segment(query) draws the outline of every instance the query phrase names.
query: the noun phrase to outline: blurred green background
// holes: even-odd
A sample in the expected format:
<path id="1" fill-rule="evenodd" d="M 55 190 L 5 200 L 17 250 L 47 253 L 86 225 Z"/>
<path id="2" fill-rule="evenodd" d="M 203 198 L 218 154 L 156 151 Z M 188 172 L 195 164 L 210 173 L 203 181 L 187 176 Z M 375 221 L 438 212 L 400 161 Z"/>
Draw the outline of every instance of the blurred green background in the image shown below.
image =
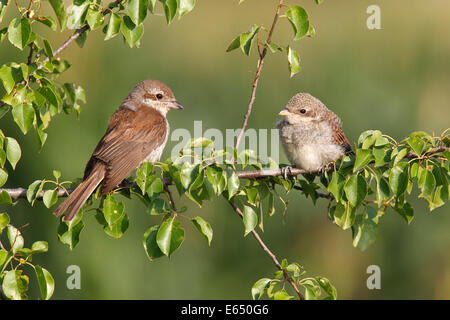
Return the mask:
<path id="1" fill-rule="evenodd" d="M 302 2 L 316 30 L 316 36 L 293 43 L 301 57 L 302 72 L 290 80 L 284 54 L 267 55 L 249 128 L 273 128 L 277 115 L 294 93 L 307 91 L 318 97 L 341 117 L 349 140 L 354 142 L 362 131 L 374 128 L 399 139 L 416 130 L 439 133 L 450 126 L 450 26 L 448 1 L 368 1 L 358 0 L 336 1 L 329 0 L 318 6 L 311 0 Z M 141 49 L 129 49 L 119 37 L 105 43 L 100 30 L 90 34 L 84 48 L 73 45 L 61 55 L 73 65 L 59 80 L 78 83 L 85 88 L 88 100 L 78 120 L 75 115 L 56 117 L 48 129 L 49 136 L 42 152 L 38 153 L 35 132 L 23 136 L 9 115 L 0 120 L 0 126 L 7 136 L 18 137 L 24 155 L 5 187 L 25 187 L 35 180 L 51 176 L 52 169 L 61 170 L 64 179 L 81 178 L 85 164 L 107 125 L 108 118 L 135 84 L 146 78 L 160 79 L 172 88 L 185 110 L 168 114 L 171 128 L 186 128 L 193 131 L 193 120 L 203 120 L 203 128 L 239 128 L 248 103 L 256 62 L 255 49 L 249 58 L 237 52 L 224 53 L 233 38 L 254 23 L 270 26 L 277 1 L 248 0 L 239 6 L 237 0 L 219 1 L 199 0 L 193 12 L 167 26 L 163 15 L 147 18 Z M 48 268 L 56 280 L 55 299 L 250 299 L 250 287 L 261 277 L 271 277 L 276 268 L 250 235 L 243 239 L 243 224 L 226 202 L 220 198 L 200 208 L 184 198 L 178 205 L 189 205 L 187 216 L 203 216 L 214 228 L 214 237 L 210 248 L 188 220 L 183 221 L 186 238 L 181 248 L 170 259 L 161 258 L 149 263 L 142 247 L 142 235 L 147 228 L 160 222 L 160 217 L 149 217 L 138 201 L 124 201 L 130 220 L 129 229 L 120 241 L 108 237 L 92 215 L 87 214 L 79 245 L 72 252 L 57 240 L 56 232 L 58 221 L 41 202 L 32 207 L 23 199 L 14 208 L 0 208 L 9 212 L 15 226 L 31 223 L 24 231 L 27 246 L 37 240 L 48 240 L 50 251 L 35 257 L 33 261 Z M 327 201 L 318 201 L 317 207 L 295 191 L 288 195 L 290 204 L 284 224 L 279 206 L 275 217 L 265 219 L 265 230 L 262 237 L 278 257 L 302 263 L 310 276 L 321 275 L 329 278 L 338 290 L 338 299 L 450 299 L 450 212 L 448 204 L 430 214 L 424 200 L 414 200 L 415 218 L 409 227 L 398 214 L 391 211 L 381 219 L 378 240 L 363 253 L 351 245 L 351 230 L 343 231 L 327 219 Z M 381 30 L 368 30 L 366 9 L 371 3 L 381 6 Z M 73 264 L 80 266 L 82 275 L 81 290 L 68 290 L 66 268 Z M 366 268 L 373 264 L 381 266 L 381 290 L 368 290 Z M 281 19 L 272 40 L 285 46 L 293 35 L 287 19 Z M 5 42 L 1 45 L 0 64 L 19 59 L 19 51 Z M 70 33 L 58 34 L 42 29 L 56 48 Z M 30 297 L 39 297 L 36 279 L 32 277 Z M 170 149 L 178 142 L 169 140 L 163 158 L 170 156 Z M 15 12 L 11 5 L 0 29 Z M 280 162 L 288 162 L 281 153 Z M 43 7 L 50 13 L 48 2 Z"/>

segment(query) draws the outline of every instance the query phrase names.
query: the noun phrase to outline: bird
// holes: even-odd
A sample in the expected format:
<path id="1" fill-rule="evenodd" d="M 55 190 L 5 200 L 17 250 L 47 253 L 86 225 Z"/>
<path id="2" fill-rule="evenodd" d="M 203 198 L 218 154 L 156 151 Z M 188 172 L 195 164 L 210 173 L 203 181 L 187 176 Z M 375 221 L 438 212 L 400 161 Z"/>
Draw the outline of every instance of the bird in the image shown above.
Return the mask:
<path id="1" fill-rule="evenodd" d="M 145 161 L 154 162 L 159 160 L 168 138 L 169 126 L 166 116 L 170 109 L 183 109 L 182 105 L 177 101 L 171 89 L 159 80 L 147 79 L 136 85 L 110 118 L 106 132 L 97 145 L 86 165 L 82 182 L 53 213 L 58 217 L 67 210 L 63 221 L 71 221 L 97 187 L 101 185 L 98 195 L 103 196 L 112 190 Z"/>
<path id="2" fill-rule="evenodd" d="M 279 135 L 285 152 L 290 163 L 297 168 L 313 172 L 324 170 L 326 166 L 340 158 L 344 155 L 352 152 L 352 148 L 342 129 L 342 123 L 339 117 L 329 109 L 318 99 L 308 93 L 298 93 L 292 97 L 284 109 L 278 112 L 283 118 L 276 123 L 276 128 L 279 129 Z"/>

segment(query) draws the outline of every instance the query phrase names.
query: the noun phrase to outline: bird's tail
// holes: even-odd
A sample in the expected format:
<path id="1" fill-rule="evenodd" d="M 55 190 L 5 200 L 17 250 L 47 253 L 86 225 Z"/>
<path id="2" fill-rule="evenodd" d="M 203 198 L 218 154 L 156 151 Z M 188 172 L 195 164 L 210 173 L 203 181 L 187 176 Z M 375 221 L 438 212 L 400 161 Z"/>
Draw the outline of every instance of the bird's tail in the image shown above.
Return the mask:
<path id="1" fill-rule="evenodd" d="M 67 212 L 64 218 L 64 221 L 69 221 L 73 219 L 73 218 L 90 196 L 103 179 L 105 175 L 105 167 L 100 165 L 93 169 L 91 173 L 68 197 L 65 201 L 61 203 L 57 209 L 53 213 L 57 216 L 59 216 L 67 210 Z"/>

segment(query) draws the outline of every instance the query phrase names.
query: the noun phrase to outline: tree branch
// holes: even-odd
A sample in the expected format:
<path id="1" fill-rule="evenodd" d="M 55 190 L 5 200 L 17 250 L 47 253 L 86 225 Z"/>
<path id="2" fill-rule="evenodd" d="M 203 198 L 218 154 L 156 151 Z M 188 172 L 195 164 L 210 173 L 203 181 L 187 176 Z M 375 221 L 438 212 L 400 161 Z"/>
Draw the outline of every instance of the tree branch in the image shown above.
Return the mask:
<path id="1" fill-rule="evenodd" d="M 56 57 L 72 43 L 84 33 L 88 30 L 89 30 L 89 25 L 87 24 L 81 28 L 77 30 L 55 50 L 53 52 L 53 57 Z M 110 13 L 112 8 L 117 5 L 121 3 L 123 0 L 116 0 L 108 5 L 108 8 L 103 10 L 101 13 L 104 16 Z M 27 63 L 30 64 L 34 48 L 34 44 L 32 44 L 30 49 L 30 53 L 27 59 Z M 1 108 L 7 105 L 7 104 L 2 101 L 0 101 L 0 108 Z M 41 69 L 43 65 L 39 65 L 37 69 Z M 48 61 L 49 60 L 48 56 L 44 61 Z"/>
<path id="2" fill-rule="evenodd" d="M 311 174 L 320 173 L 322 170 L 315 171 L 311 171 L 295 168 L 291 168 L 290 170 L 280 169 L 273 170 L 265 169 L 258 170 L 236 171 L 236 174 L 239 179 L 254 179 L 272 177 L 296 176 L 302 174 Z M 26 198 L 27 189 L 18 187 L 20 188 L 0 188 L 0 193 L 6 191 L 14 201 L 20 198 Z M 436 147 L 420 157 L 429 157 L 444 151 L 450 151 L 450 147 L 440 146 L 442 147 Z M 125 180 L 119 187 L 129 187 L 135 185 L 135 182 Z M 331 195 L 323 193 L 317 193 L 319 198 L 334 199 Z M 60 188 L 58 190 L 58 197 L 66 197 L 67 195 L 64 189 Z M 412 159 L 419 157 L 414 152 L 410 152 L 404 157 Z M 173 184 L 171 180 L 167 178 L 163 178 L 163 184 L 166 186 Z M 42 190 L 36 197 L 37 200 L 41 200 L 46 190 Z M 74 189 L 69 187 L 66 191 L 70 194 Z M 294 188 L 298 190 L 303 190 L 301 186 L 294 186 Z M 169 196 L 171 196 L 169 191 Z"/>
<path id="3" fill-rule="evenodd" d="M 268 248 L 259 235 L 255 230 L 252 230 L 251 232 L 253 236 L 258 243 L 264 251 L 270 258 L 274 263 L 279 270 L 282 270 L 286 281 L 291 285 L 301 300 L 305 299 L 303 295 L 299 290 L 297 286 L 294 281 L 290 278 L 286 271 L 282 268 L 280 263 L 272 251 Z M 233 203 L 230 200 L 229 203 L 237 214 L 243 219 L 243 214 L 241 210 Z"/>
<path id="4" fill-rule="evenodd" d="M 283 4 L 283 0 L 280 0 L 278 5 L 276 11 L 268 37 L 265 44 L 262 52 L 259 57 L 257 65 L 257 69 L 255 77 L 252 86 L 251 96 L 247 111 L 244 117 L 243 125 L 239 134 L 234 148 L 238 149 L 240 143 L 248 123 L 249 116 L 250 116 L 255 99 L 256 95 L 256 91 L 261 73 L 264 62 L 264 59 L 267 53 L 268 47 L 271 42 L 271 40 L 280 12 L 281 8 Z"/>

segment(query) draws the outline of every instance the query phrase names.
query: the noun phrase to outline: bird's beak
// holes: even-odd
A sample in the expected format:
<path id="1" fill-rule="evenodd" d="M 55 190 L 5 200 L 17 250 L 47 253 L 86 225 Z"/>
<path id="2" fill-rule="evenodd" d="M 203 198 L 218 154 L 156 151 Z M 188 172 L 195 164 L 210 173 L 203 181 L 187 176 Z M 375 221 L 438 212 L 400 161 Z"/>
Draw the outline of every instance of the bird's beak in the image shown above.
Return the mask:
<path id="1" fill-rule="evenodd" d="M 175 102 L 171 102 L 170 107 L 172 109 L 177 109 L 182 110 L 184 109 L 182 105 L 177 101 L 173 101 Z"/>
<path id="2" fill-rule="evenodd" d="M 288 116 L 292 114 L 286 109 L 284 109 L 280 111 L 279 114 L 281 116 Z"/>

